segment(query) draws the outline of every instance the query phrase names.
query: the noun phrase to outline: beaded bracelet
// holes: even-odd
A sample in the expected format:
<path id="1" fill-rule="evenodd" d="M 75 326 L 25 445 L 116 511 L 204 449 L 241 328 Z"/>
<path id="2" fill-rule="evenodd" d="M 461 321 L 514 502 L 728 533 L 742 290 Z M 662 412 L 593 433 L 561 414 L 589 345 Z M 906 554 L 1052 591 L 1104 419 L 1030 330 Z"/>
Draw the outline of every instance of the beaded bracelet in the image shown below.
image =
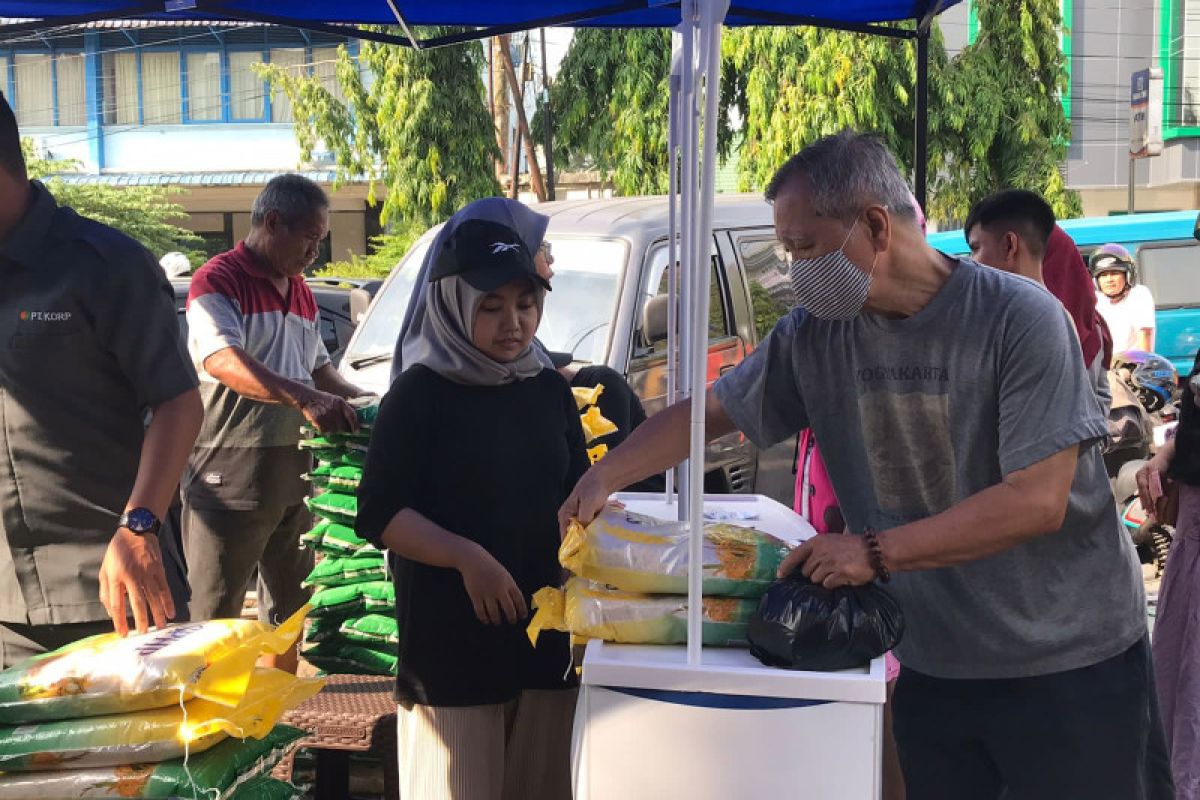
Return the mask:
<path id="1" fill-rule="evenodd" d="M 869 559 L 871 565 L 878 579 L 883 583 L 888 583 L 890 580 L 890 572 L 884 561 L 881 547 L 876 533 L 873 528 L 867 527 L 864 532 L 864 537 L 867 543 Z"/>

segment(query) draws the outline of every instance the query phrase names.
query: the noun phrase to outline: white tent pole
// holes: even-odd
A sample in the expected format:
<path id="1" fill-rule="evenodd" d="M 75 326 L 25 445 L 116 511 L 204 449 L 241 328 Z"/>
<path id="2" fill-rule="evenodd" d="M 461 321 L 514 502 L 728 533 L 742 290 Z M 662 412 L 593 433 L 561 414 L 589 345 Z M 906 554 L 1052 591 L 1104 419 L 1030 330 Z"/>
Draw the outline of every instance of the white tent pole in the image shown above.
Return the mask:
<path id="1" fill-rule="evenodd" d="M 682 11 L 681 32 L 682 69 L 679 104 L 680 138 L 680 188 L 681 222 L 680 259 L 682 276 L 681 287 L 680 353 L 679 384 L 684 397 L 688 396 L 691 386 L 690 332 L 687 321 L 691 319 L 694 302 L 694 228 L 696 172 L 695 73 L 695 28 L 692 14 L 687 10 L 694 7 L 695 0 L 685 0 Z M 685 463 L 679 470 L 678 520 L 687 520 L 691 480 L 690 471 Z"/>
<path id="2" fill-rule="evenodd" d="M 680 91 L 682 60 L 680 31 L 676 29 L 672 34 L 671 73 L 669 79 L 668 145 L 669 170 L 668 193 L 668 227 L 669 231 L 667 273 L 668 283 L 667 400 L 668 406 L 676 403 L 679 396 L 678 380 L 679 338 L 678 236 L 679 232 L 677 187 L 678 183 L 677 152 L 679 135 Z M 670 469 L 666 471 L 665 500 L 669 505 L 674 499 L 676 469 Z M 655 287 L 648 287 L 652 293 Z"/>
<path id="3" fill-rule="evenodd" d="M 710 301 L 713 197 L 715 190 L 716 146 L 719 106 L 720 52 L 722 25 L 730 0 L 698 0 L 700 17 L 699 34 L 700 51 L 697 77 L 704 80 L 704 106 L 700 118 L 704 131 L 702 155 L 693 149 L 693 154 L 700 155 L 701 182 L 691 226 L 695 241 L 694 301 L 689 321 L 691 337 L 691 428 L 689 464 L 690 520 L 688 594 L 688 664 L 696 666 L 701 664 L 703 605 L 703 505 L 705 434 L 705 407 L 707 380 L 709 309 Z"/>

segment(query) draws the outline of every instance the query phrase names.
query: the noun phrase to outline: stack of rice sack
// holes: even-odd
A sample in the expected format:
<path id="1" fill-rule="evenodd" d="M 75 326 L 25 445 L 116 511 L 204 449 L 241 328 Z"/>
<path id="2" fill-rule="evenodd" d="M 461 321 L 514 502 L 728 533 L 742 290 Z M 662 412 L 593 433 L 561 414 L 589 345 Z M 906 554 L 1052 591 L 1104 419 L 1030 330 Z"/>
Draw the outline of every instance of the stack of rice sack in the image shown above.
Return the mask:
<path id="1" fill-rule="evenodd" d="M 317 493 L 306 502 L 318 521 L 313 529 L 301 537 L 301 545 L 317 552 L 319 560 L 304 585 L 314 589 L 309 627 L 305 633 L 303 657 L 312 665 L 326 673 L 395 675 L 398 646 L 394 587 L 388 576 L 385 554 L 355 534 L 358 489 L 372 428 L 378 412 L 378 398 L 354 403 L 360 426 L 358 433 L 321 435 L 308 428 L 300 446 L 313 452 L 318 462 L 308 476 Z"/>
<path id="2" fill-rule="evenodd" d="M 256 662 L 264 653 L 284 654 L 301 634 L 306 608 L 274 629 L 256 621 L 241 619 L 179 624 L 123 639 L 111 633 L 86 639 L 0 672 L 0 800 L 42 799 L 203 797 L 212 800 L 268 800 L 297 797 L 296 788 L 269 778 L 269 771 L 305 732 L 277 723 L 283 714 L 317 693 L 324 683 L 319 679 L 302 679 L 278 670 L 256 668 Z"/>
<path id="3" fill-rule="evenodd" d="M 637 644 L 678 644 L 686 641 L 689 536 L 687 523 L 660 520 L 611 506 L 586 527 L 572 523 L 558 553 L 561 564 L 575 575 L 563 588 L 545 587 L 534 595 L 535 615 L 528 629 L 532 640 L 544 629 L 568 631 L 578 637 Z M 722 523 L 704 524 L 703 603 L 703 640 L 705 645 L 746 646 L 747 624 L 789 550 L 786 543 L 759 530 Z"/>
<path id="4" fill-rule="evenodd" d="M 602 415 L 598 402 L 604 390 L 603 383 L 592 387 L 573 387 L 572 391 L 580 414 L 586 442 L 589 446 L 596 440 L 617 431 L 617 426 Z M 588 448 L 587 453 L 590 461 L 593 465 L 608 453 L 608 446 L 602 443 Z"/>

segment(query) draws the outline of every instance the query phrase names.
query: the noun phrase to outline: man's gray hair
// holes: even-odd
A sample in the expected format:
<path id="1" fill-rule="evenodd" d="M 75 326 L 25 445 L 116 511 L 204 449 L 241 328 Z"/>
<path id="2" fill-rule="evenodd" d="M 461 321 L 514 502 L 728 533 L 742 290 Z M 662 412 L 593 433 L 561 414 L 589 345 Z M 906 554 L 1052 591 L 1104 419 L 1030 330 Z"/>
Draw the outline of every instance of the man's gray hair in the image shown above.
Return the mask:
<path id="1" fill-rule="evenodd" d="M 320 210 L 329 208 L 329 200 L 324 190 L 316 183 L 298 174 L 285 174 L 272 179 L 255 199 L 251 212 L 251 225 L 255 227 L 261 226 L 270 212 L 275 212 L 285 225 L 293 225 L 311 220 Z"/>
<path id="2" fill-rule="evenodd" d="M 820 139 L 790 158 L 775 174 L 765 192 L 766 199 L 772 203 L 781 191 L 798 178 L 805 178 L 813 209 L 823 216 L 844 220 L 850 219 L 870 205 L 881 205 L 894 215 L 916 221 L 916 213 L 909 188 L 891 152 L 878 136 L 845 130 L 837 134 Z"/>

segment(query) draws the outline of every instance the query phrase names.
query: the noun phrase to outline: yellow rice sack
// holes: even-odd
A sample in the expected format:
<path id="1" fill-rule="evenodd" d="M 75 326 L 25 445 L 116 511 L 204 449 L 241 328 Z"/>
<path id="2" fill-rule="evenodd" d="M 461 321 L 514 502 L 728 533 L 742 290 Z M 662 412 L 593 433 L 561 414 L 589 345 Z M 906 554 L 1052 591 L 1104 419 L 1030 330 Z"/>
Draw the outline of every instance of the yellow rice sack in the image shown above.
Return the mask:
<path id="1" fill-rule="evenodd" d="M 572 521 L 559 549 L 559 563 L 577 576 L 624 591 L 651 594 L 686 594 L 689 554 L 689 536 L 686 523 L 664 521 L 609 505 L 587 528 Z M 774 580 L 780 564 L 789 551 L 788 545 L 775 537 L 754 529 L 722 523 L 704 524 L 703 594 L 733 597 L 760 597 Z"/>
<path id="2" fill-rule="evenodd" d="M 681 644 L 687 641 L 687 596 L 638 594 L 610 589 L 579 578 L 571 578 L 564 589 L 545 587 L 534 594 L 533 603 L 536 611 L 526 633 L 535 645 L 540 631 L 548 629 L 569 632 L 577 637 L 632 644 Z M 709 646 L 746 646 L 748 624 L 759 603 L 753 598 L 703 597 L 702 642 Z"/>
<path id="3" fill-rule="evenodd" d="M 603 416 L 598 406 L 593 406 L 580 416 L 586 440 L 589 444 L 594 440 L 617 431 L 617 426 L 612 422 Z"/>
<path id="4" fill-rule="evenodd" d="M 231 708 L 240 705 L 258 658 L 265 653 L 283 654 L 292 646 L 302 631 L 307 605 L 276 628 L 253 620 L 229 619 L 171 625 L 139 635 L 122 638 L 113 633 L 90 637 L 0 672 L 0 725 L 28 722 L 117 714 L 176 705 L 182 700 L 197 698 Z"/>
<path id="5" fill-rule="evenodd" d="M 198 698 L 176 706 L 125 714 L 52 721 L 0 728 L 0 771 L 7 772 L 94 768 L 158 762 L 204 751 L 228 737 L 260 739 L 270 732 L 284 712 L 316 694 L 325 682 L 317 678 L 303 679 L 276 669 L 256 669 L 251 676 L 240 704 L 233 708 Z"/>
<path id="6" fill-rule="evenodd" d="M 577 405 L 577 410 L 581 412 L 590 406 L 596 405 L 600 397 L 604 390 L 603 384 L 598 384 L 592 387 L 572 387 L 571 390 Z"/>

